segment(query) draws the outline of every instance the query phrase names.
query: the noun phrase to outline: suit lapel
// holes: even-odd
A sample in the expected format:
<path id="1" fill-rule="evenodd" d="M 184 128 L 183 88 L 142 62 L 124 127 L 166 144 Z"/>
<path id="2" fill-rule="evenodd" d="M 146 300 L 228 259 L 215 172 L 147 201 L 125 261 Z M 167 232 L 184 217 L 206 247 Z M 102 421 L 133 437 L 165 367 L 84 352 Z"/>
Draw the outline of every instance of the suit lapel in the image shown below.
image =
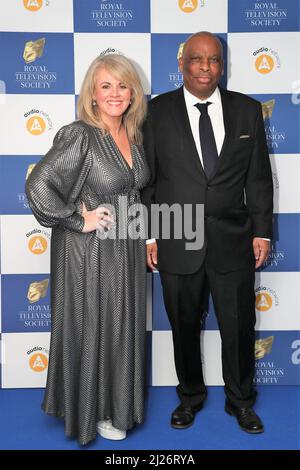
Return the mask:
<path id="1" fill-rule="evenodd" d="M 196 165 L 202 176 L 207 179 L 199 157 L 198 153 L 193 136 L 185 103 L 183 91 L 183 86 L 178 91 L 174 93 L 174 104 L 176 120 L 179 124 L 180 132 L 184 135 L 185 149 L 186 155 L 191 157 Z"/>
<path id="2" fill-rule="evenodd" d="M 180 133 L 183 133 L 184 137 L 186 155 L 190 155 L 201 174 L 206 180 L 207 178 L 200 160 L 191 129 L 183 92 L 183 86 L 179 90 L 174 93 L 174 108 L 176 120 L 179 124 Z M 228 153 L 233 132 L 236 124 L 235 119 L 235 113 L 232 107 L 232 100 L 229 92 L 220 88 L 223 113 L 223 117 L 225 132 L 225 136 L 215 171 L 211 179 L 216 175 L 221 164 Z"/>
<path id="3" fill-rule="evenodd" d="M 223 162 L 224 158 L 228 155 L 228 151 L 230 146 L 230 142 L 232 138 L 232 134 L 235 128 L 235 114 L 234 110 L 232 106 L 231 96 L 229 92 L 220 88 L 221 96 L 223 115 L 224 127 L 225 131 L 225 135 L 222 147 L 219 156 L 217 165 L 215 169 L 214 173 L 210 179 L 214 178 Z"/>

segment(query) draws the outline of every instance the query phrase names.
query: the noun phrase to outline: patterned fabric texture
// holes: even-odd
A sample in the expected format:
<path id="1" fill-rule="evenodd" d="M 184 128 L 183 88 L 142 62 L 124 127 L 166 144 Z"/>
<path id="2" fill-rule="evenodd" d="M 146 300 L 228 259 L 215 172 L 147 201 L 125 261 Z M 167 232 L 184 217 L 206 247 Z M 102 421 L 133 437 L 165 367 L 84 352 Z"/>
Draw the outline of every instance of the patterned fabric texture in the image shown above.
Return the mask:
<path id="1" fill-rule="evenodd" d="M 51 251 L 51 283 L 52 325 L 49 367 L 46 390 L 42 407 L 46 413 L 64 417 L 66 436 L 77 437 L 80 444 L 86 444 L 96 438 L 96 421 L 110 418 L 114 427 L 124 431 L 143 421 L 145 384 L 146 262 L 145 240 L 118 236 L 115 240 L 107 236 L 101 239 L 96 232 L 82 233 L 84 220 L 79 211 L 83 201 L 89 211 L 109 203 L 115 208 L 115 228 L 117 233 L 122 221 L 129 225 L 128 211 L 132 204 L 140 202 L 139 189 L 146 185 L 150 175 L 141 148 L 131 144 L 133 165 L 132 169 L 126 162 L 110 134 L 105 135 L 98 129 L 77 121 L 60 129 L 54 140 L 53 147 L 36 166 L 27 181 L 26 191 L 30 206 L 37 220 L 43 225 L 52 228 Z"/>

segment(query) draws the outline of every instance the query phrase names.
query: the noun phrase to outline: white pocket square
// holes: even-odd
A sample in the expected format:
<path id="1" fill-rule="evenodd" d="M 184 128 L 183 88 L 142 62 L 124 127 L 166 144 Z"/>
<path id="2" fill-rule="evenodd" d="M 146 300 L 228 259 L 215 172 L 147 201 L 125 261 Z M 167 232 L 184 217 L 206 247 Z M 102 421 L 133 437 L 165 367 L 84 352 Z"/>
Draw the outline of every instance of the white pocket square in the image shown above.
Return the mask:
<path id="1" fill-rule="evenodd" d="M 239 138 L 242 139 L 250 138 L 250 135 L 247 134 L 243 134 L 242 136 L 241 134 Z"/>

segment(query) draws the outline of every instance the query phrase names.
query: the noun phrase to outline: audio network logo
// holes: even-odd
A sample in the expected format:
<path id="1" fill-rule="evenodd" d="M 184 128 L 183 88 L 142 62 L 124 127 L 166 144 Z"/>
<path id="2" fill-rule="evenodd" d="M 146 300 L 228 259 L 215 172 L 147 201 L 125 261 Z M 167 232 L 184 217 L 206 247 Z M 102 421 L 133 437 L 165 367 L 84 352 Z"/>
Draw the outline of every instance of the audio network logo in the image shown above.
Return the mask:
<path id="1" fill-rule="evenodd" d="M 49 351 L 45 348 L 39 346 L 35 346 L 35 347 L 26 352 L 29 357 L 29 366 L 32 371 L 37 372 L 43 372 L 47 369 L 48 365 L 48 361 Z"/>
<path id="2" fill-rule="evenodd" d="M 265 286 L 259 286 L 259 287 L 255 289 L 256 299 L 256 310 L 260 312 L 264 312 L 268 311 L 274 307 L 278 307 L 279 303 L 278 297 L 275 291 Z"/>
<path id="3" fill-rule="evenodd" d="M 101 0 L 99 7 L 99 9 L 91 11 L 91 19 L 95 22 L 98 27 L 107 28 L 122 28 L 126 29 L 128 25 L 134 18 L 135 13 L 132 9 L 128 9 L 123 6 L 123 3 L 104 0 Z"/>
<path id="4" fill-rule="evenodd" d="M 269 74 L 275 69 L 277 69 L 281 67 L 280 59 L 278 53 L 274 50 L 270 48 L 265 47 L 261 47 L 261 48 L 253 52 L 253 56 L 255 57 L 254 65 L 257 72 L 263 75 Z"/>
<path id="5" fill-rule="evenodd" d="M 23 0 L 23 4 L 24 6 L 28 11 L 35 12 L 39 10 L 43 7 L 45 6 L 49 6 L 50 3 L 49 0 Z"/>
<path id="6" fill-rule="evenodd" d="M 203 0 L 178 0 L 178 5 L 182 12 L 187 13 L 192 13 L 197 10 L 198 6 L 200 7 L 204 7 L 205 5 L 205 1 Z"/>
<path id="7" fill-rule="evenodd" d="M 46 129 L 51 130 L 53 127 L 53 125 L 49 115 L 45 111 L 36 109 L 32 109 L 24 114 L 25 119 L 26 117 L 25 125 L 26 129 L 31 135 L 38 136 L 44 133 Z"/>
<path id="8" fill-rule="evenodd" d="M 35 229 L 25 235 L 27 236 L 25 237 L 29 238 L 28 244 L 28 248 L 31 253 L 35 255 L 39 255 L 43 254 L 47 251 L 48 245 L 48 241 L 50 238 L 50 234 L 46 230 L 36 229 Z"/>
<path id="9" fill-rule="evenodd" d="M 125 56 L 125 54 L 121 51 L 112 47 L 108 47 L 108 48 L 100 52 L 99 57 L 110 54 L 117 54 Z"/>

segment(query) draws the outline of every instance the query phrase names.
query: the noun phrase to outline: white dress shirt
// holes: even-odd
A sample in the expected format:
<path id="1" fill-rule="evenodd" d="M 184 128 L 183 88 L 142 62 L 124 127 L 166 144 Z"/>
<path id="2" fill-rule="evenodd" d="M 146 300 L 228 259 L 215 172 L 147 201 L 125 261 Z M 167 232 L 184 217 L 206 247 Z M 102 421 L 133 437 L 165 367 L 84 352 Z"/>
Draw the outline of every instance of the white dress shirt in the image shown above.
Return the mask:
<path id="1" fill-rule="evenodd" d="M 208 102 L 212 103 L 208 107 L 208 113 L 210 117 L 217 147 L 218 155 L 220 155 L 225 135 L 225 131 L 223 117 L 223 112 L 220 92 L 219 88 L 216 88 L 212 95 L 207 99 L 203 101 L 193 95 L 184 87 L 184 97 L 188 114 L 190 125 L 200 160 L 203 167 L 203 162 L 199 132 L 199 125 L 200 111 L 195 106 L 195 104 Z"/>
<path id="2" fill-rule="evenodd" d="M 201 147 L 200 143 L 199 126 L 200 111 L 195 106 L 195 104 L 208 102 L 212 103 L 208 107 L 208 113 L 210 117 L 217 147 L 218 155 L 220 155 L 225 136 L 225 130 L 223 116 L 223 111 L 220 91 L 218 87 L 215 90 L 211 96 L 205 100 L 202 101 L 191 93 L 183 86 L 184 97 L 192 133 L 201 163 L 203 167 L 203 161 Z M 156 241 L 155 239 L 148 239 L 145 244 L 149 244 Z M 271 239 L 262 238 L 268 241 Z"/>

